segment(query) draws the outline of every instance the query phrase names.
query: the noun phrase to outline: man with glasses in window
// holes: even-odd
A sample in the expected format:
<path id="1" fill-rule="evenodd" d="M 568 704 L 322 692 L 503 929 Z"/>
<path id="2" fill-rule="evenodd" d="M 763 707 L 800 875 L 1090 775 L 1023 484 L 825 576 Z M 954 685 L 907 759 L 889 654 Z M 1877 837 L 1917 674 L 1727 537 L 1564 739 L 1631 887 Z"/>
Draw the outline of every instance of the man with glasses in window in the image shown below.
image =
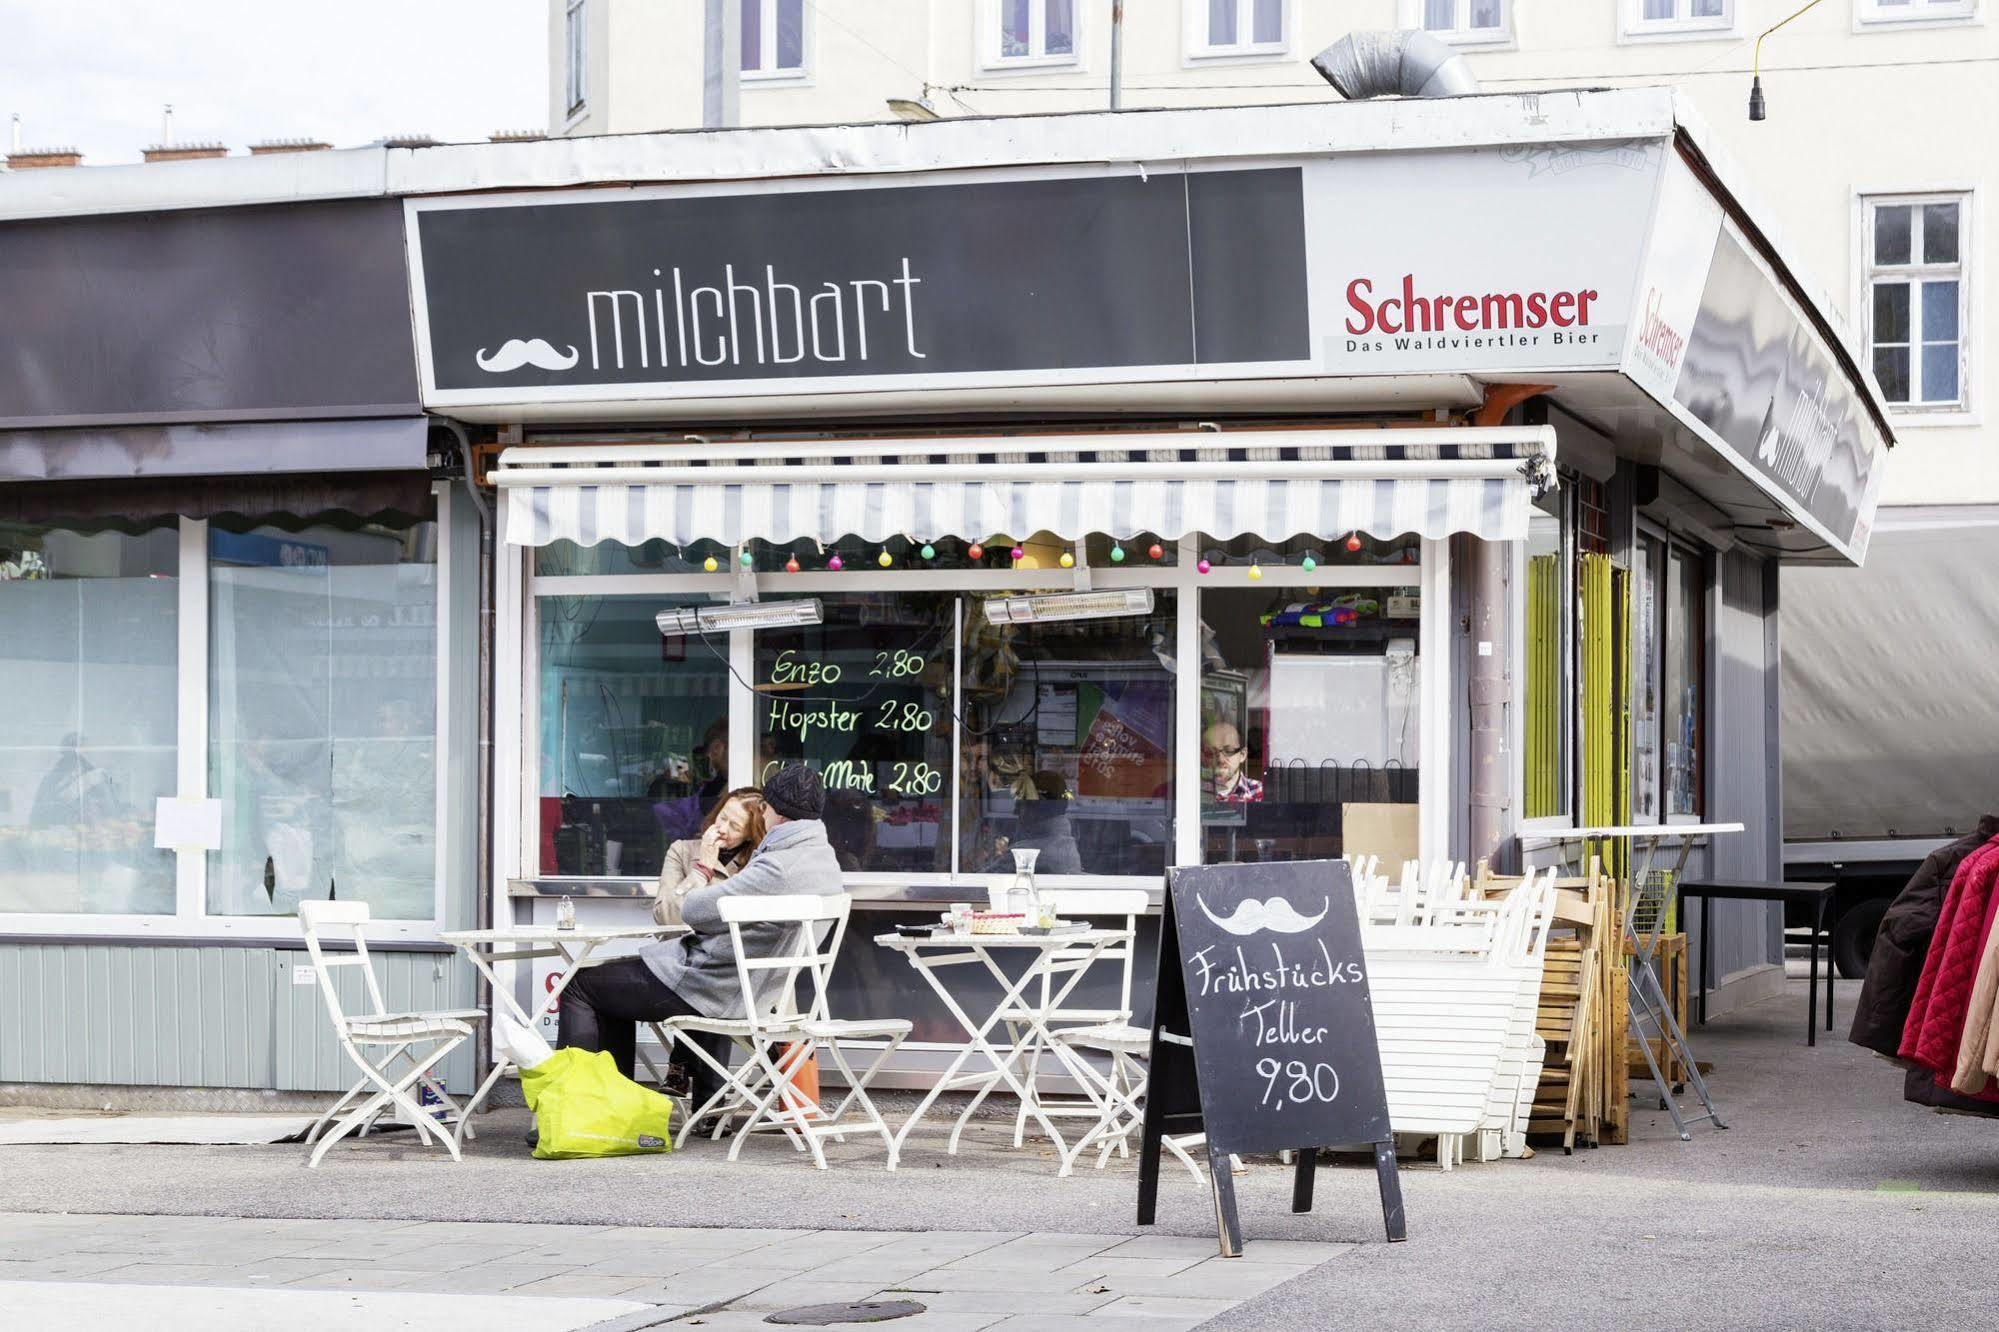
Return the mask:
<path id="1" fill-rule="evenodd" d="M 1204 731 L 1201 755 L 1203 770 L 1211 784 L 1213 799 L 1223 803 L 1256 803 L 1264 798 L 1263 782 L 1249 776 L 1247 770 L 1248 749 L 1235 725 L 1219 721 Z"/>

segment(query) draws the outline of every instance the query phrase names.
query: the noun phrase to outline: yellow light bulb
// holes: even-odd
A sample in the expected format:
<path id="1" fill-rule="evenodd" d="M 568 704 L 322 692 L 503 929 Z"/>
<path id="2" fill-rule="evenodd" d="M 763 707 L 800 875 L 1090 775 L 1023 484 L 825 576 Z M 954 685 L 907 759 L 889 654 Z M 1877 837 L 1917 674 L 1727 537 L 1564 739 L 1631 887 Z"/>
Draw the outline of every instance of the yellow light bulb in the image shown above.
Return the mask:
<path id="1" fill-rule="evenodd" d="M 1260 564 L 1253 563 L 1248 570 L 1248 577 L 1252 580 L 1261 580 L 1263 573 Z"/>
<path id="2" fill-rule="evenodd" d="M 717 572 L 719 564 L 715 557 L 711 556 L 705 559 L 703 565 L 704 570 L 709 573 Z"/>
<path id="3" fill-rule="evenodd" d="M 1075 561 L 1073 553 L 1065 551 L 1060 557 L 1060 565 L 1064 568 L 1073 568 Z"/>

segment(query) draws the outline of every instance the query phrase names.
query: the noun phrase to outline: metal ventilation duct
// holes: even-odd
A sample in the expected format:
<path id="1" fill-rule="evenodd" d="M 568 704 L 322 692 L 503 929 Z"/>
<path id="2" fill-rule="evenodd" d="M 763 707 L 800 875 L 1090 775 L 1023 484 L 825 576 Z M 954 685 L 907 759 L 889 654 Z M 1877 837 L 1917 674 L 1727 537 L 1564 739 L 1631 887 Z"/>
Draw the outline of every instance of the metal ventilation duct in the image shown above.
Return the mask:
<path id="1" fill-rule="evenodd" d="M 1312 59 L 1311 64 L 1348 101 L 1384 96 L 1429 97 L 1466 95 L 1479 92 L 1479 84 L 1461 53 L 1427 32 L 1416 30 L 1352 33 L 1340 39 Z"/>

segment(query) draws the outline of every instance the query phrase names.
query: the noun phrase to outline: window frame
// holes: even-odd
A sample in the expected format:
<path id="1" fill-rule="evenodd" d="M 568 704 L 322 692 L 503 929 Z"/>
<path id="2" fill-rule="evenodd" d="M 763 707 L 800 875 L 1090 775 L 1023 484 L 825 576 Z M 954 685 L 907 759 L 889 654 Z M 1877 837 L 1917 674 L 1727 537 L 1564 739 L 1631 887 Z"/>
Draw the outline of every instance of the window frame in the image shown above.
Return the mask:
<path id="1" fill-rule="evenodd" d="M 1419 813 L 1425 857 L 1443 854 L 1449 832 L 1450 670 L 1448 663 L 1448 541 L 1423 541 L 1417 567 L 1325 564 L 1308 573 L 1296 565 L 1265 568 L 1253 579 L 1248 566 L 1223 566 L 1198 574 L 1202 537 L 1182 540 L 1176 565 L 1090 568 L 1090 586 L 1101 589 L 1144 587 L 1175 591 L 1177 659 L 1199 660 L 1199 594 L 1224 589 L 1422 587 L 1418 654 L 1437 664 L 1421 673 L 1418 709 Z M 519 697 L 521 707 L 497 709 L 495 752 L 515 759 L 495 764 L 495 881 L 502 886 L 510 878 L 558 880 L 538 872 L 540 601 L 549 597 L 701 595 L 724 602 L 742 593 L 733 558 L 717 573 L 540 575 L 533 572 L 533 550 L 512 547 L 502 561 L 500 642 L 519 646 L 498 664 L 497 697 Z M 752 574 L 758 595 L 785 596 L 894 590 L 964 592 L 1073 587 L 1075 574 L 1065 570 L 864 570 Z M 1201 862 L 1198 708 L 1201 671 L 1176 674 L 1172 801 L 1175 864 Z M 753 674 L 755 630 L 734 630 L 728 634 L 730 787 L 755 782 L 755 695 L 744 682 Z M 842 876 L 849 891 L 939 884 L 946 872 L 853 871 Z M 1057 886 L 1162 889 L 1154 876 L 1049 876 Z M 961 872 L 951 881 L 971 893 L 1011 882 L 1011 874 Z M 953 775 L 948 787 L 955 821 L 959 804 L 955 737 Z"/>
<path id="2" fill-rule="evenodd" d="M 976 25 L 974 36 L 978 69 L 985 74 L 1037 74 L 1056 70 L 1085 68 L 1083 54 L 1086 44 L 1086 0 L 1071 0 L 1072 52 L 1051 54 L 1042 53 L 1008 57 L 1003 54 L 1000 33 L 1002 13 L 999 0 L 979 0 L 975 15 Z M 1032 33 L 1041 32 L 1041 45 L 1045 48 L 1045 0 L 1032 0 L 1030 12 L 1030 47 L 1034 45 Z"/>
<path id="3" fill-rule="evenodd" d="M 803 0 L 789 0 L 800 7 L 800 63 L 795 67 L 778 67 L 763 63 L 763 57 L 775 58 L 778 10 L 788 0 L 744 0 L 759 4 L 761 11 L 760 33 L 766 40 L 762 43 L 766 49 L 759 52 L 760 63 L 756 69 L 744 68 L 739 70 L 739 82 L 745 87 L 807 83 L 811 79 L 814 51 L 812 32 L 814 7 Z"/>
<path id="4" fill-rule="evenodd" d="M 1647 19 L 1643 17 L 1644 0 L 1619 0 L 1619 21 L 1618 42 L 1625 43 L 1688 41 L 1709 41 L 1744 37 L 1741 0 L 1722 0 L 1725 12 L 1719 17 L 1694 16 L 1691 12 L 1693 0 L 1674 0 L 1675 16 L 1668 19 Z"/>
<path id="5" fill-rule="evenodd" d="M 274 946 L 297 945 L 297 918 L 283 915 L 228 915 L 209 912 L 207 894 L 208 849 L 165 851 L 175 857 L 175 912 L 168 914 L 54 913 L 0 912 L 0 933 L 54 938 L 252 942 Z M 388 943 L 435 943 L 448 926 L 448 906 L 451 746 L 457 744 L 451 725 L 452 679 L 460 665 L 452 657 L 450 627 L 457 617 L 453 542 L 449 539 L 455 495 L 451 484 L 439 481 L 430 488 L 437 504 L 435 728 L 435 765 L 432 915 L 427 919 L 373 919 L 362 929 L 367 940 Z M 177 694 L 176 699 L 176 798 L 209 799 L 210 592 L 209 524 L 205 519 L 178 518 Z"/>
<path id="6" fill-rule="evenodd" d="M 564 49 L 564 77 L 565 125 L 571 125 L 588 114 L 588 77 L 589 47 L 588 0 L 568 0 L 565 10 Z"/>
<path id="7" fill-rule="evenodd" d="M 1852 30 L 1856 33 L 1873 33 L 1914 29 L 1982 24 L 1985 20 L 1985 9 L 1979 0 L 1912 0 L 1908 6 L 1883 5 L 1877 0 L 1854 0 Z"/>
<path id="8" fill-rule="evenodd" d="M 1865 373 L 1873 375 L 1873 287 L 1880 278 L 1905 277 L 1914 287 L 1924 280 L 1950 275 L 1959 283 L 1958 398 L 1953 402 L 1900 402 L 1881 397 L 1899 426 L 1907 428 L 1975 426 L 1982 421 L 1980 366 L 1970 345 L 1981 329 L 1983 300 L 1970 259 L 1981 242 L 1977 184 L 1969 182 L 1942 182 L 1923 189 L 1856 189 L 1852 201 L 1853 260 L 1849 307 Z M 1879 269 L 1874 260 L 1874 213 L 1879 206 L 1918 205 L 1948 202 L 1959 205 L 1958 260 L 1950 267 L 1910 264 Z M 1920 388 L 1920 296 L 1911 290 L 1911 389 Z"/>
<path id="9" fill-rule="evenodd" d="M 1425 0 L 1398 0 L 1398 19 L 1401 27 L 1425 32 L 1429 35 L 1453 45 L 1481 49 L 1509 49 L 1516 46 L 1514 0 L 1501 0 L 1501 24 L 1495 29 L 1474 29 L 1469 26 L 1470 0 L 1453 0 L 1453 26 L 1448 29 L 1433 29 L 1425 26 Z"/>
<path id="10" fill-rule="evenodd" d="M 1183 65 L 1189 68 L 1220 64 L 1264 62 L 1287 59 L 1292 55 L 1297 28 L 1295 0 L 1280 0 L 1280 39 L 1276 42 L 1241 41 L 1225 45 L 1211 44 L 1207 37 L 1212 0 L 1182 0 L 1183 20 Z M 1225 0 L 1236 5 L 1238 37 L 1247 29 L 1253 33 L 1254 0 Z"/>

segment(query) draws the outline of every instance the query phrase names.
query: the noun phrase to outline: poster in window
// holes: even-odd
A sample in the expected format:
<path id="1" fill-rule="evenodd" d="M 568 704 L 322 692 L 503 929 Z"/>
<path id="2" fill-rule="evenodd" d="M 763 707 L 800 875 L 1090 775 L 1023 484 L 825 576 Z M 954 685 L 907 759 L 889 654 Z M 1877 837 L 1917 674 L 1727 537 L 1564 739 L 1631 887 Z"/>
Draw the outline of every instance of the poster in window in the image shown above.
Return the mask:
<path id="1" fill-rule="evenodd" d="M 1250 749 L 1251 732 L 1248 699 L 1248 675 L 1238 671 L 1212 670 L 1204 675 L 1201 688 L 1201 820 L 1204 826 L 1244 826 L 1247 818 L 1246 806 L 1263 800 L 1263 783 L 1251 776 Z"/>

